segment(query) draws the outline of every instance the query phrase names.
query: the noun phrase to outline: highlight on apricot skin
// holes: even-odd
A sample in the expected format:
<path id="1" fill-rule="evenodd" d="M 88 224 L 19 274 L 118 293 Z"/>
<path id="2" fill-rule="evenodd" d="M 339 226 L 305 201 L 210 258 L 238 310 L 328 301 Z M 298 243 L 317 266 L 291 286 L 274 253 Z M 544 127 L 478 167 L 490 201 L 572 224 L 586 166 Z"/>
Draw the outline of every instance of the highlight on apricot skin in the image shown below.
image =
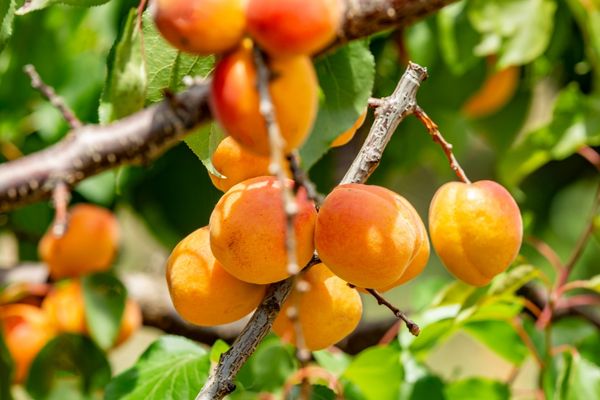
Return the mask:
<path id="1" fill-rule="evenodd" d="M 340 0 L 249 0 L 247 8 L 247 19 L 248 31 L 261 47 L 271 54 L 279 56 L 285 55 L 312 54 L 321 50 L 334 39 L 341 23 L 342 9 Z"/>
<path id="2" fill-rule="evenodd" d="M 56 280 L 69 277 L 76 277 L 94 272 L 107 271 L 110 267 L 118 248 L 119 234 L 118 222 L 115 217 L 109 210 L 90 204 L 79 204 L 71 208 L 67 230 L 63 236 L 57 237 L 53 234 L 50 228 L 42 238 L 39 244 L 39 253 L 42 260 L 47 264 L 51 277 Z"/>
<path id="3" fill-rule="evenodd" d="M 308 291 L 300 293 L 295 289 L 284 303 L 281 311 L 273 324 L 273 331 L 289 343 L 296 344 L 296 330 L 293 321 L 290 317 L 290 307 L 294 307 L 297 320 L 302 330 L 302 334 L 306 347 L 312 351 L 326 348 L 340 341 L 352 332 L 359 323 L 362 313 L 362 304 L 360 296 L 356 289 L 349 287 L 346 282 L 336 276 L 323 264 L 317 264 L 309 269 L 303 276 L 309 287 Z"/>
<path id="4" fill-rule="evenodd" d="M 463 112 L 468 116 L 472 118 L 484 117 L 492 114 L 499 110 L 507 104 L 513 96 L 518 86 L 519 78 L 519 67 L 512 66 L 493 73 L 485 80 L 483 84 L 467 101 L 463 107 Z"/>
<path id="5" fill-rule="evenodd" d="M 44 347 L 47 342 L 55 336 L 55 331 L 53 326 L 46 314 L 42 309 L 31 305 L 21 304 L 13 304 L 0 307 L 0 327 L 3 331 L 4 340 L 15 365 L 15 373 L 13 377 L 13 383 L 22 383 L 28 375 L 29 368 L 32 362 L 40 350 Z"/>
<path id="6" fill-rule="evenodd" d="M 238 320 L 253 311 L 263 299 L 266 287 L 241 281 L 228 273 L 214 257 L 210 248 L 208 227 L 203 227 L 193 232 L 181 241 L 175 248 L 168 259 L 166 273 L 167 283 L 173 304 L 179 314 L 186 320 L 193 324 L 208 326 L 224 324 Z"/>
<path id="7" fill-rule="evenodd" d="M 216 258 L 227 271 L 237 278 L 247 282 L 265 284 L 279 281 L 290 276 L 287 266 L 288 259 L 285 243 L 286 220 L 281 198 L 281 185 L 275 177 L 257 177 L 233 186 L 217 203 L 210 218 L 210 245 Z M 302 187 L 296 197 L 298 211 L 294 222 L 297 262 L 300 267 L 305 266 L 312 257 L 314 250 L 313 242 L 316 213 L 313 203 L 307 199 L 306 192 Z M 285 184 L 291 187 L 294 183 L 287 179 Z"/>
<path id="8" fill-rule="evenodd" d="M 358 118 L 352 126 L 347 130 L 338 136 L 331 144 L 331 148 L 343 146 L 348 143 L 353 138 L 357 131 L 363 124 L 365 120 L 367 115 L 366 109 Z"/>
<path id="9" fill-rule="evenodd" d="M 217 64 L 212 81 L 210 101 L 213 114 L 226 132 L 247 149 L 262 156 L 269 156 L 270 148 L 265 122 L 259 111 L 259 99 L 257 91 L 257 79 L 253 59 L 251 42 L 246 40 L 240 48 L 222 58 Z M 302 145 L 310 132 L 316 115 L 318 104 L 318 82 L 312 62 L 308 56 L 296 56 L 283 59 L 271 58 L 268 62 L 273 78 L 268 85 L 281 134 L 285 142 L 284 150 L 286 154 Z"/>
<path id="10" fill-rule="evenodd" d="M 356 184 L 339 185 L 327 196 L 320 209 L 317 219 L 315 233 L 315 246 L 321 259 L 336 275 L 355 286 L 365 288 L 377 288 L 386 287 L 399 280 L 416 254 L 423 240 L 421 236 L 412 210 L 407 207 L 402 197 L 386 188 L 372 185 Z"/>
<path id="11" fill-rule="evenodd" d="M 489 283 L 493 277 L 507 269 L 517 256 L 522 242 L 522 221 L 518 206 L 508 191 L 496 182 L 490 181 L 481 181 L 470 184 L 455 182 L 447 183 L 438 189 L 431 202 L 429 218 L 430 235 L 434 249 L 447 269 L 458 278 L 474 286 L 483 286 Z"/>
<path id="12" fill-rule="evenodd" d="M 168 42 L 175 47 L 185 52 L 202 55 L 207 55 L 215 53 L 222 53 L 236 46 L 242 39 L 245 29 L 245 21 L 244 0 L 156 0 L 154 4 L 154 21 L 159 31 Z"/>

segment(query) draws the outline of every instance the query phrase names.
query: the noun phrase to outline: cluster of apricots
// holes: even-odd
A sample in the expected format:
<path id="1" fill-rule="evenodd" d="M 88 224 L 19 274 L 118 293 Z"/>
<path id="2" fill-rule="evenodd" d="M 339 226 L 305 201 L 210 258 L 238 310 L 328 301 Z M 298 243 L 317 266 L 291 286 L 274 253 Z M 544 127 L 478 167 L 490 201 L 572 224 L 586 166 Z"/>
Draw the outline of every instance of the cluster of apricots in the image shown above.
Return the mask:
<path id="1" fill-rule="evenodd" d="M 308 265 L 316 251 L 322 262 L 300 272 L 305 289 L 293 291 L 273 325 L 273 330 L 284 339 L 294 344 L 297 330 L 294 321 L 298 322 L 302 330 L 304 345 L 311 350 L 326 348 L 342 339 L 354 330 L 361 318 L 362 304 L 357 288 L 373 288 L 383 292 L 408 282 L 422 272 L 429 260 L 430 246 L 425 225 L 412 205 L 400 195 L 380 186 L 361 184 L 344 184 L 333 189 L 318 210 L 301 187 L 296 194 L 297 213 L 294 222 L 296 260 L 300 266 Z M 235 321 L 251 313 L 262 301 L 268 284 L 290 277 L 285 239 L 286 219 L 281 199 L 281 183 L 273 176 L 259 176 L 242 181 L 229 188 L 213 209 L 208 226 L 198 229 L 185 238 L 175 247 L 167 263 L 166 277 L 173 304 L 183 318 L 197 325 L 217 325 Z M 472 285 L 483 286 L 512 263 L 519 250 L 522 237 L 522 223 L 518 207 L 506 189 L 493 181 L 481 181 L 474 183 L 449 183 L 441 187 L 432 200 L 429 219 L 429 230 L 434 248 L 447 269 L 460 279 Z M 236 164 L 227 168 L 245 169 L 246 165 Z M 286 185 L 293 187 L 293 180 L 287 180 Z"/>
<path id="2" fill-rule="evenodd" d="M 109 270 L 118 248 L 119 232 L 117 220 L 110 211 L 94 205 L 78 204 L 70 210 L 67 230 L 62 236 L 57 236 L 49 229 L 39 243 L 40 258 L 46 263 L 51 278 L 54 282 L 42 300 L 27 301 L 0 305 L 0 329 L 15 365 L 14 383 L 21 383 L 26 379 L 30 365 L 40 350 L 57 334 L 64 333 L 89 334 L 81 282 L 80 277 L 93 273 Z M 141 326 L 142 318 L 139 305 L 131 299 L 127 299 L 120 326 L 114 345 L 118 345 L 125 341 Z"/>

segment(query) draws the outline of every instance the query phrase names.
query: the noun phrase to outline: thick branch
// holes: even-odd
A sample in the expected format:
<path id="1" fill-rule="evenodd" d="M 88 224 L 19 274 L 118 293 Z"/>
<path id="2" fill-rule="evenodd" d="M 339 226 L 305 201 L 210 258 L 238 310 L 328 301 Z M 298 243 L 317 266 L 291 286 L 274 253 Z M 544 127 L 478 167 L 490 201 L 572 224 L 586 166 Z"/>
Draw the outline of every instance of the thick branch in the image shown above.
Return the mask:
<path id="1" fill-rule="evenodd" d="M 203 85 L 196 85 L 176 97 L 177 101 L 169 100 L 144 110 L 108 126 L 85 126 L 74 130 L 59 143 L 40 152 L 0 165 L 0 213 L 37 201 L 48 199 L 57 183 L 63 181 L 71 186 L 85 178 L 122 165 L 148 161 L 158 156 L 175 144 L 193 129 L 210 118 L 207 104 L 209 82 Z M 338 46 L 350 40 L 368 36 L 389 28 L 406 26 L 415 20 L 431 13 L 456 0 L 345 0 L 344 22 L 337 39 L 331 47 Z"/>

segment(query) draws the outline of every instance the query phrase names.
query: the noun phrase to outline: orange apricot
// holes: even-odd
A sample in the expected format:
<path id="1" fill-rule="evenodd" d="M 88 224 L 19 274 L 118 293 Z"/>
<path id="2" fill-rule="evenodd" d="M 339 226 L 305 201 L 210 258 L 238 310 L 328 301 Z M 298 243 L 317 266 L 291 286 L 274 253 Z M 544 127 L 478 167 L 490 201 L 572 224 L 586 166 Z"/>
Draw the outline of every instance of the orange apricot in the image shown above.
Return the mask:
<path id="1" fill-rule="evenodd" d="M 79 333 L 83 334 L 87 333 L 87 327 L 85 313 L 85 307 L 81 283 L 77 280 L 71 280 L 69 281 L 59 282 L 42 302 L 42 307 L 59 332 Z"/>
<path id="2" fill-rule="evenodd" d="M 217 203 L 210 218 L 210 244 L 214 255 L 228 272 L 237 278 L 247 282 L 265 284 L 282 280 L 290 276 L 287 266 L 288 260 L 285 242 L 286 218 L 282 202 L 281 185 L 275 177 L 257 177 L 233 186 Z M 298 209 L 294 222 L 297 261 L 300 268 L 307 264 L 314 252 L 313 238 L 316 213 L 313 203 L 307 199 L 306 192 L 302 187 L 296 197 Z M 294 183 L 290 180 L 286 180 L 286 186 L 291 187 Z"/>
<path id="3" fill-rule="evenodd" d="M 119 234 L 118 223 L 115 217 L 109 210 L 90 204 L 79 204 L 71 208 L 67 230 L 62 237 L 56 237 L 49 228 L 39 243 L 39 255 L 48 266 L 51 277 L 55 280 L 70 277 L 75 277 L 95 272 L 105 271 L 109 269 L 116 253 L 119 240 Z"/>
<path id="4" fill-rule="evenodd" d="M 494 113 L 499 110 L 507 104 L 513 96 L 518 86 L 519 78 L 519 67 L 512 66 L 493 73 L 485 80 L 483 84 L 466 102 L 463 107 L 463 112 L 468 116 L 472 118 L 484 117 Z"/>
<path id="5" fill-rule="evenodd" d="M 345 184 L 337 187 L 327 196 L 320 209 L 317 219 L 315 231 L 315 246 L 321 259 L 335 274 L 353 285 L 364 288 L 376 288 L 390 286 L 399 279 L 417 253 L 423 239 L 420 234 L 413 211 L 407 207 L 401 196 L 383 187 L 360 184 Z"/>
<path id="6" fill-rule="evenodd" d="M 131 337 L 141 326 L 143 321 L 142 316 L 142 312 L 140 307 L 138 303 L 132 299 L 127 299 L 123 313 L 120 328 L 115 341 L 115 347 L 121 344 Z"/>
<path id="7" fill-rule="evenodd" d="M 470 184 L 455 182 L 448 183 L 439 188 L 432 200 L 429 215 L 429 228 L 433 247 L 447 269 L 458 278 L 471 285 L 480 286 L 488 284 L 494 276 L 504 271 L 516 258 L 522 242 L 522 220 L 518 206 L 508 191 L 496 182 L 490 181 L 481 181 Z"/>
<path id="8" fill-rule="evenodd" d="M 55 336 L 55 330 L 49 318 L 43 310 L 35 306 L 23 304 L 13 304 L 0 307 L 0 327 L 3 331 L 4 340 L 15 365 L 15 373 L 13 377 L 14 383 L 22 383 L 27 376 L 31 364 L 38 353 L 46 344 L 51 339 Z"/>
<path id="9" fill-rule="evenodd" d="M 229 274 L 215 258 L 210 249 L 208 227 L 203 227 L 193 232 L 181 241 L 175 248 L 168 259 L 166 273 L 167 283 L 173 304 L 178 313 L 186 320 L 193 324 L 209 326 L 223 324 L 235 321 L 245 316 L 254 310 L 264 298 L 265 286 L 244 282 Z"/>
<path id="10" fill-rule="evenodd" d="M 246 24 L 245 19 L 244 0 L 157 0 L 154 4 L 154 21 L 159 31 L 168 42 L 175 47 L 185 52 L 202 55 L 207 55 L 215 53 L 222 53 L 234 47 L 241 41 L 244 34 Z"/>
<path id="11" fill-rule="evenodd" d="M 253 60 L 251 41 L 244 41 L 244 45 L 234 52 L 222 58 L 217 64 L 212 81 L 210 104 L 214 115 L 226 132 L 247 149 L 260 155 L 268 156 L 270 147 L 265 121 L 259 112 L 259 97 L 257 91 L 257 75 Z M 271 58 L 268 62 L 273 78 L 268 85 L 281 135 L 285 142 L 284 150 L 286 154 L 302 145 L 310 131 L 316 115 L 318 104 L 318 84 L 316 74 L 310 58 L 306 56 L 296 56 L 283 59 Z"/>
<path id="12" fill-rule="evenodd" d="M 334 39 L 341 22 L 342 8 L 339 0 L 249 0 L 247 8 L 247 22 L 248 30 L 257 43 L 269 53 L 277 56 L 305 54 L 310 55 L 322 49 Z"/>
<path id="13" fill-rule="evenodd" d="M 273 324 L 273 331 L 285 341 L 296 345 L 296 331 L 293 319 L 289 316 L 294 315 L 300 325 L 306 348 L 313 351 L 329 347 L 343 339 L 355 329 L 361 319 L 362 311 L 362 304 L 360 296 L 356 289 L 349 287 L 346 282 L 336 276 L 323 264 L 317 264 L 309 269 L 302 277 L 308 282 L 308 288 L 306 292 L 293 291 L 284 303 L 281 311 Z M 292 306 L 296 309 L 289 311 Z"/>
<path id="14" fill-rule="evenodd" d="M 361 127 L 365 120 L 367 115 L 366 109 L 358 118 L 352 126 L 347 130 L 341 134 L 331 143 L 331 147 L 339 147 L 344 145 L 350 142 L 359 128 Z"/>

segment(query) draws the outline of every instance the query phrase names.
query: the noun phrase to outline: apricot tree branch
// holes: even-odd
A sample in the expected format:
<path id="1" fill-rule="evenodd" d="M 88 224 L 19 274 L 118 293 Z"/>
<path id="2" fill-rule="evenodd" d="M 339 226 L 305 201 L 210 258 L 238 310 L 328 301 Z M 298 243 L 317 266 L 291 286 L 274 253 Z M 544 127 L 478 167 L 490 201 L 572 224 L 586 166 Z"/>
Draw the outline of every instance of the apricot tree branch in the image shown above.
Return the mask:
<path id="1" fill-rule="evenodd" d="M 81 121 L 77 118 L 75 114 L 64 101 L 61 97 L 57 95 L 54 89 L 50 86 L 44 83 L 34 66 L 30 64 L 24 66 L 24 71 L 30 78 L 32 87 L 36 89 L 51 102 L 50 103 L 60 111 L 63 117 L 70 127 L 74 129 L 81 127 L 82 125 Z"/>
<path id="2" fill-rule="evenodd" d="M 165 101 L 107 126 L 83 126 L 73 130 L 60 142 L 40 152 L 0 165 L 0 214 L 24 205 L 49 198 L 56 184 L 62 180 L 71 187 L 85 178 L 122 165 L 137 163 L 155 158 L 177 143 L 187 134 L 202 123 L 211 119 L 208 108 L 209 80 L 204 83 L 195 85 L 177 96 L 178 102 Z M 350 40 L 366 37 L 386 29 L 405 26 L 416 20 L 436 11 L 456 0 L 344 0 L 344 14 L 342 27 L 336 40 L 331 47 L 336 47 Z"/>
<path id="3" fill-rule="evenodd" d="M 428 131 L 434 141 L 439 144 L 442 148 L 450 164 L 451 169 L 453 170 L 461 181 L 467 183 L 471 183 L 467 176 L 455 157 L 452 151 L 453 147 L 442 135 L 437 124 L 426 114 L 424 110 L 417 106 L 414 113 L 417 118 L 421 121 Z"/>

